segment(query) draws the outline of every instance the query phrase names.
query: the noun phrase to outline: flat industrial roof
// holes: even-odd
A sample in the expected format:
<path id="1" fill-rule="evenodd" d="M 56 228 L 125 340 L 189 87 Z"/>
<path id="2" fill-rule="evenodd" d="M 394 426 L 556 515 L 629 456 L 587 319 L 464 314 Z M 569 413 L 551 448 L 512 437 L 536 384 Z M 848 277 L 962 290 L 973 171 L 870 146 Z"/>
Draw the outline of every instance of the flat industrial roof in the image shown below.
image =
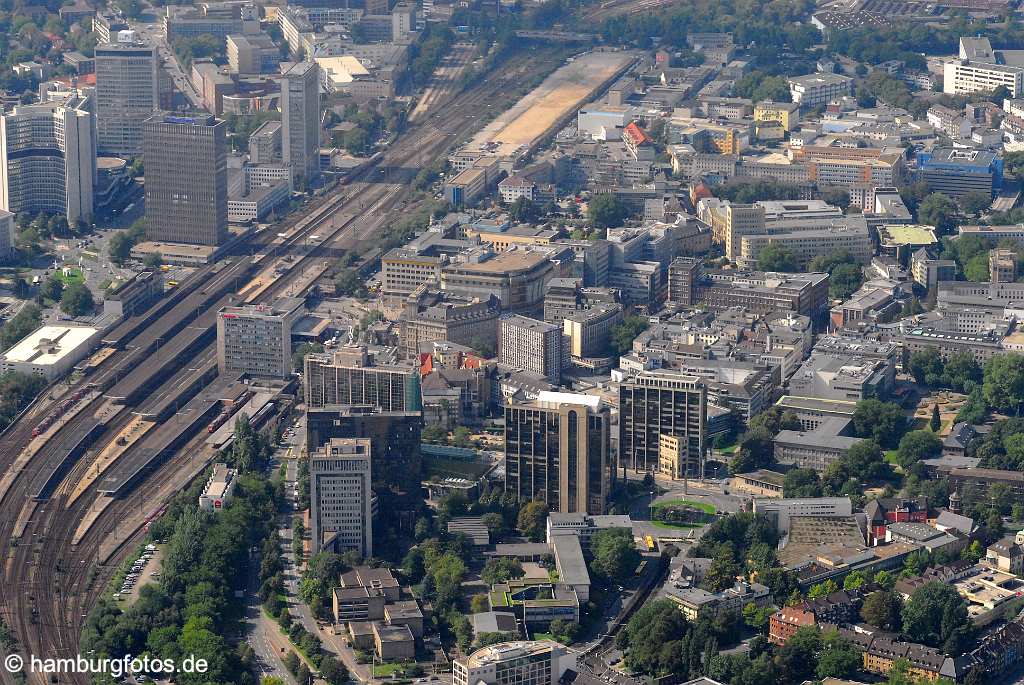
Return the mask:
<path id="1" fill-rule="evenodd" d="M 3 359 L 8 363 L 30 363 L 38 365 L 51 365 L 55 364 L 81 346 L 88 343 L 98 332 L 96 328 L 81 326 L 69 326 L 47 325 L 37 329 L 17 343 L 4 354 Z"/>

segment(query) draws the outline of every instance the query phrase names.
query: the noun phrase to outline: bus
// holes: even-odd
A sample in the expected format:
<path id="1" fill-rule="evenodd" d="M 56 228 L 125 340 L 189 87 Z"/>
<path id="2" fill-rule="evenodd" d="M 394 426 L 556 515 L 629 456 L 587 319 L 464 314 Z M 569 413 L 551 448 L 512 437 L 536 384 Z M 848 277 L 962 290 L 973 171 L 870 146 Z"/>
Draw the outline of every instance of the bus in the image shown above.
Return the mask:
<path id="1" fill-rule="evenodd" d="M 652 552 L 656 551 L 656 546 L 653 537 L 650 535 L 646 535 L 645 540 L 647 551 Z"/>

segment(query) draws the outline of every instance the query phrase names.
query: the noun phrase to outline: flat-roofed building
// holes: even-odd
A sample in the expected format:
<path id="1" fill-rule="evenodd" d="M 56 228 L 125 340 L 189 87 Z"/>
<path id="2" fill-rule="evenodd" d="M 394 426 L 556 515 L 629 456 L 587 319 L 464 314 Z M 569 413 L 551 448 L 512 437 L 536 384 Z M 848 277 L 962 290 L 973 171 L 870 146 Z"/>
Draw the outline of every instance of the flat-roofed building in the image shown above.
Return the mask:
<path id="1" fill-rule="evenodd" d="M 232 373 L 242 373 L 254 376 L 285 378 L 293 373 L 292 362 L 291 327 L 304 313 L 304 302 L 298 298 L 285 298 L 271 305 L 252 305 L 225 307 L 217 315 L 217 349 L 218 367 L 221 374 Z"/>
<path id="2" fill-rule="evenodd" d="M 74 365 L 86 357 L 99 337 L 99 329 L 85 326 L 45 325 L 35 330 L 6 351 L 0 358 L 0 369 L 3 373 L 12 372 L 38 376 L 50 381 L 69 373 Z"/>
<path id="3" fill-rule="evenodd" d="M 205 511 L 218 512 L 231 500 L 236 484 L 236 470 L 228 467 L 226 463 L 215 463 L 202 493 L 199 498 L 199 507 Z"/>
<path id="4" fill-rule="evenodd" d="M 543 391 L 534 402 L 514 403 L 505 408 L 505 467 L 506 489 L 522 502 L 537 500 L 545 501 L 552 512 L 602 514 L 605 510 L 615 474 L 610 452 L 610 415 L 597 396 Z"/>
<path id="5" fill-rule="evenodd" d="M 822 105 L 826 105 L 833 100 L 852 94 L 853 79 L 842 75 L 825 73 L 815 73 L 802 76 L 791 77 L 787 80 L 789 85 L 792 101 L 799 106 L 802 111 L 810 110 Z"/>
<path id="6" fill-rule="evenodd" d="M 563 341 L 562 328 L 554 324 L 517 315 L 506 315 L 500 321 L 499 358 L 501 364 L 514 369 L 536 372 L 555 383 L 560 383 L 562 369 L 565 365 L 565 348 Z"/>
<path id="7" fill-rule="evenodd" d="M 143 122 L 143 145 L 147 182 L 145 186 L 146 238 L 153 241 L 219 246 L 228 240 L 226 123 L 204 113 L 187 116 L 156 113 Z"/>
<path id="8" fill-rule="evenodd" d="M 852 504 L 849 497 L 822 497 L 820 498 L 796 498 L 764 499 L 754 498 L 753 503 L 753 512 L 764 514 L 780 533 L 785 533 L 789 530 L 791 517 L 822 517 L 831 518 L 852 516 Z"/>
<path id="9" fill-rule="evenodd" d="M 90 222 L 93 216 L 94 182 L 97 173 L 95 126 L 91 103 L 86 98 L 71 95 L 60 100 L 28 105 L 16 105 L 0 115 L 0 209 L 15 213 L 36 214 L 43 212 L 64 216 L 72 227 L 79 221 Z"/>
<path id="10" fill-rule="evenodd" d="M 619 385 L 619 431 L 618 440 L 620 457 L 635 470 L 649 472 L 659 471 L 674 478 L 702 476 L 705 451 L 707 412 L 707 386 L 698 376 L 664 370 L 655 370 L 641 373 Z M 682 441 L 677 447 L 675 460 L 662 461 L 660 439 L 662 435 L 672 436 Z"/>
<path id="11" fill-rule="evenodd" d="M 557 685 L 565 671 L 576 669 L 576 656 L 562 645 L 552 641 L 520 641 L 500 643 L 480 649 L 467 656 L 456 659 L 453 663 L 453 685 Z"/>
<path id="12" fill-rule="evenodd" d="M 569 275 L 574 258 L 571 249 L 542 248 L 530 249 L 516 248 L 497 254 L 490 258 L 470 263 L 449 264 L 443 267 L 441 273 L 441 286 L 443 290 L 469 298 L 478 297 L 482 299 L 492 295 L 498 298 L 504 310 L 519 313 L 529 313 L 542 308 L 546 284 L 551 278 Z"/>
<path id="13" fill-rule="evenodd" d="M 136 156 L 143 151 L 143 124 L 160 106 L 160 60 L 156 46 L 135 40 L 133 35 L 121 40 L 116 32 L 111 38 L 95 46 L 96 93 L 96 147 L 100 153 L 126 157 Z"/>
<path id="14" fill-rule="evenodd" d="M 371 363 L 366 346 L 343 346 L 332 354 L 312 353 L 306 356 L 304 366 L 305 401 L 308 408 L 313 409 L 336 406 L 363 405 L 374 407 L 382 411 L 421 411 L 419 374 L 413 366 L 379 366 Z"/>
<path id="15" fill-rule="evenodd" d="M 333 439 L 311 455 L 309 464 L 311 539 L 314 552 L 329 550 L 339 554 L 349 550 L 356 550 L 362 558 L 372 557 L 372 515 L 371 464 L 372 451 L 370 439 Z"/>

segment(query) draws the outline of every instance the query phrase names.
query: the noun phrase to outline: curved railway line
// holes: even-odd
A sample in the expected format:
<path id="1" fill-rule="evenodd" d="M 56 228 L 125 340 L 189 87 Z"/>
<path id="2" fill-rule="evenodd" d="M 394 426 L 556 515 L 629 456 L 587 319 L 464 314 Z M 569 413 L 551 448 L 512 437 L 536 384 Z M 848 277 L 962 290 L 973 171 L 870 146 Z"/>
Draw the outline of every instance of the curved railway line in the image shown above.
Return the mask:
<path id="1" fill-rule="evenodd" d="M 78 527 L 101 496 L 95 480 L 73 501 L 70 496 L 102 449 L 132 418 L 129 404 L 112 408 L 101 394 L 57 430 L 22 469 L 6 493 L 0 494 L 0 548 L 4 551 L 0 589 L 0 615 L 12 628 L 22 653 L 48 657 L 74 657 L 86 616 L 116 571 L 118 563 L 142 536 L 142 527 L 122 531 L 124 521 L 157 509 L 173 492 L 168 483 L 194 476 L 201 466 L 193 461 L 206 435 L 200 432 L 186 447 L 156 467 L 121 498 L 112 498 L 76 545 L 71 543 Z M 268 301 L 294 287 L 295 276 L 310 284 L 330 267 L 332 249 L 359 249 L 406 202 L 410 189 L 402 182 L 388 182 L 395 169 L 415 169 L 431 162 L 484 122 L 477 114 L 485 112 L 487 104 L 515 89 L 525 74 L 562 62 L 557 50 L 551 48 L 512 59 L 487 79 L 463 92 L 438 95 L 433 110 L 413 124 L 387 151 L 353 175 L 348 184 L 317 200 L 283 226 L 285 237 L 266 231 L 254 237 L 246 247 L 262 253 L 259 258 L 237 255 L 228 267 L 241 278 L 287 254 L 301 252 L 288 274 L 244 295 L 245 301 Z M 35 423 L 50 407 L 40 400 L 4 433 L 0 441 L 0 472 L 10 468 L 29 441 Z M 132 352 L 130 339 L 143 334 L 154 322 L 141 321 L 118 328 L 128 332 L 118 349 L 101 362 L 89 381 L 116 382 L 124 378 L 117 369 L 151 353 Z M 83 454 L 67 455 L 65 437 L 90 431 L 102 406 L 110 412 Z M 208 285 L 192 288 L 183 282 L 183 293 L 166 296 L 182 300 Z M 56 683 L 85 683 L 87 678 L 60 675 Z M 157 322 L 175 308 L 162 301 Z M 194 277 L 217 279 L 208 266 Z M 0 682 L 14 683 L 13 677 L 0 669 Z M 29 683 L 45 682 L 38 674 L 28 674 Z M 309 237 L 319 233 L 322 240 L 309 247 Z M 101 545 L 108 545 L 104 558 L 100 558 Z M 194 356 L 207 352 L 211 342 Z M 174 376 L 189 369 L 177 369 Z M 136 401 L 144 402 L 148 392 Z"/>

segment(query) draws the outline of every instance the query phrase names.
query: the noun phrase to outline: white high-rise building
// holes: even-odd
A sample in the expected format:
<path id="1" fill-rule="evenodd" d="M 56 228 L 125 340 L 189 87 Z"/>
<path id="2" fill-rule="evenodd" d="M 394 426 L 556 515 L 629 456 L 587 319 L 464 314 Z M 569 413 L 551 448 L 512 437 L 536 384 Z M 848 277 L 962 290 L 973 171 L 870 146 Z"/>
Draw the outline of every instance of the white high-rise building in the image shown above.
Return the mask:
<path id="1" fill-rule="evenodd" d="M 0 210 L 0 261 L 4 261 L 11 258 L 14 254 L 16 238 L 16 232 L 15 215 L 11 212 Z"/>
<path id="2" fill-rule="evenodd" d="M 351 549 L 357 550 L 364 559 L 372 556 L 372 533 L 371 440 L 363 438 L 351 439 L 333 438 L 310 458 L 310 508 L 312 549 L 314 553 L 326 549 L 339 552 Z"/>
<path id="3" fill-rule="evenodd" d="M 540 373 L 555 383 L 560 383 L 566 347 L 563 342 L 562 328 L 554 324 L 518 315 L 512 315 L 501 318 L 500 326 L 499 362 L 512 368 Z"/>
<path id="4" fill-rule="evenodd" d="M 142 151 L 143 123 L 159 106 L 159 59 L 156 47 L 136 40 L 133 32 L 125 31 L 118 34 L 118 42 L 97 45 L 95 49 L 97 139 L 97 147 L 102 154 L 130 157 L 138 154 Z"/>
<path id="5" fill-rule="evenodd" d="M 283 76 L 281 81 L 282 143 L 282 156 L 284 163 L 291 167 L 293 183 L 301 177 L 307 182 L 316 177 L 320 172 L 319 145 L 320 120 L 319 87 L 320 83 L 319 68 L 315 62 L 300 62 L 291 67 Z"/>
<path id="6" fill-rule="evenodd" d="M 65 215 L 69 224 L 92 219 L 96 164 L 95 123 L 87 98 L 70 94 L 67 99 L 31 105 L 20 105 L 0 116 L 0 156 L 0 208 L 14 213 L 25 212 L 34 214 L 42 211 Z"/>

